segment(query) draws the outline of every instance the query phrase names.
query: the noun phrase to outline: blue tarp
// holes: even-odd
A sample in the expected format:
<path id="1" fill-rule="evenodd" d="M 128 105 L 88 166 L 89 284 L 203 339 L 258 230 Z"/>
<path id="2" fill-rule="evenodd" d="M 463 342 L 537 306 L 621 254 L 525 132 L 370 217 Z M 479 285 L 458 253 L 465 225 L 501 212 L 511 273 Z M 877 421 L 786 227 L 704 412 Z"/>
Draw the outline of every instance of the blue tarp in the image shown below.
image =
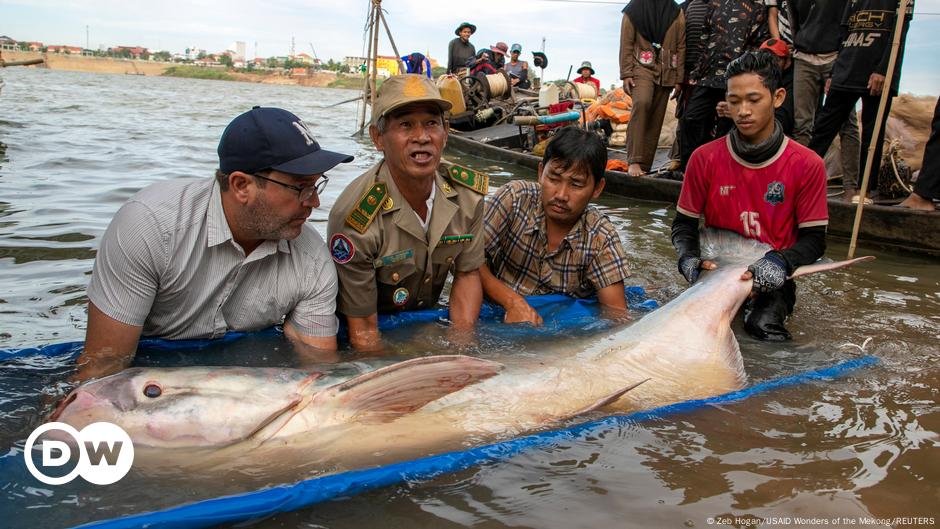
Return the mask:
<path id="1" fill-rule="evenodd" d="M 563 429 L 550 431 L 471 449 L 397 463 L 376 468 L 346 472 L 307 480 L 296 483 L 243 494 L 217 498 L 157 511 L 86 524 L 80 528 L 116 529 L 146 527 L 151 528 L 197 528 L 261 518 L 279 513 L 301 509 L 324 501 L 358 494 L 371 490 L 407 481 L 430 479 L 442 474 L 460 471 L 480 464 L 506 459 L 523 451 L 585 436 L 595 431 L 621 427 L 628 424 L 694 410 L 709 405 L 731 403 L 776 389 L 819 380 L 828 380 L 842 376 L 854 370 L 875 365 L 879 362 L 875 357 L 865 356 L 824 368 L 766 381 L 738 391 L 706 399 L 687 401 L 642 412 L 609 417 Z"/>
<path id="2" fill-rule="evenodd" d="M 618 427 L 631 423 L 693 410 L 708 405 L 738 401 L 759 393 L 816 380 L 828 380 L 877 363 L 874 357 L 867 356 L 821 369 L 763 382 L 745 389 L 716 397 L 679 403 L 647 411 L 601 419 L 564 429 L 550 431 L 462 451 L 447 453 L 370 469 L 351 471 L 242 494 L 211 499 L 158 511 L 95 522 L 81 526 L 112 529 L 145 527 L 164 528 L 196 528 L 260 518 L 307 507 L 324 501 L 356 494 L 410 480 L 424 480 L 484 463 L 502 460 L 527 449 L 549 445 L 588 434 L 593 431 Z M 602 330 L 612 324 L 598 317 L 597 299 L 579 300 L 561 295 L 531 296 L 528 301 L 543 317 L 546 325 L 538 329 L 526 325 L 500 327 L 500 334 L 509 337 L 536 333 L 555 334 L 576 329 L 593 331 Z M 250 333 L 230 333 L 218 340 L 189 340 L 175 341 L 147 339 L 140 342 L 140 350 L 196 350 L 245 337 Z M 385 331 L 415 324 L 439 321 L 447 317 L 446 309 L 430 309 L 380 317 L 379 328 Z M 0 360 L 28 355 L 78 355 L 81 350 L 81 341 L 12 350 L 0 350 Z M 657 307 L 641 287 L 626 287 L 630 308 L 635 311 L 648 311 Z M 480 320 L 493 322 L 502 320 L 503 312 L 499 307 L 484 303 Z M 277 334 L 279 330 L 269 329 L 252 335 Z M 22 459 L 17 457 L 16 465 L 21 465 Z"/>

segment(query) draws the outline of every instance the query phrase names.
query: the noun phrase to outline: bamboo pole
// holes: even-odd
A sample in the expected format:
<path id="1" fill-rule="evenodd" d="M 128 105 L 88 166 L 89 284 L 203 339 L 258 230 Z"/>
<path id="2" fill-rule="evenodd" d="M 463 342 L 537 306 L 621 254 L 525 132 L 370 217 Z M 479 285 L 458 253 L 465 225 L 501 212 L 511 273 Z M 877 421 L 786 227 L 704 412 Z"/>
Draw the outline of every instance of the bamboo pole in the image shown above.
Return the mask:
<path id="1" fill-rule="evenodd" d="M 373 33 L 373 38 L 371 55 L 370 59 L 371 63 L 370 88 L 370 103 L 374 106 L 376 96 L 377 84 L 377 68 L 378 46 L 378 41 L 379 33 L 378 22 L 381 16 L 381 0 L 372 0 L 373 4 L 373 25 L 375 29 Z"/>
<path id="2" fill-rule="evenodd" d="M 401 59 L 401 55 L 398 50 L 388 25 L 385 17 L 381 10 L 379 10 L 378 13 L 382 23 L 385 29 L 391 45 L 395 56 L 398 62 L 402 63 Z M 401 69 L 401 63 L 399 67 Z"/>
<path id="3" fill-rule="evenodd" d="M 360 117 L 357 132 L 354 136 L 361 135 L 365 127 L 366 99 L 368 95 L 369 81 L 368 69 L 364 72 L 362 90 L 362 106 L 360 110 Z M 368 64 L 371 51 L 373 36 L 376 30 L 374 4 L 370 1 L 370 8 L 368 21 L 369 31 L 367 54 L 366 60 Z"/>
<path id="4" fill-rule="evenodd" d="M 896 17 L 891 50 L 885 80 L 883 85 L 876 118 L 870 138 L 865 164 L 863 168 L 863 177 L 860 187 L 859 201 L 856 212 L 853 227 L 847 258 L 850 259 L 854 258 L 858 235 L 862 218 L 870 173 L 875 170 L 873 166 L 876 150 L 880 153 L 883 145 L 876 145 L 882 127 L 885 110 L 892 86 L 902 34 L 903 25 L 905 20 L 909 0 L 900 0 Z"/>

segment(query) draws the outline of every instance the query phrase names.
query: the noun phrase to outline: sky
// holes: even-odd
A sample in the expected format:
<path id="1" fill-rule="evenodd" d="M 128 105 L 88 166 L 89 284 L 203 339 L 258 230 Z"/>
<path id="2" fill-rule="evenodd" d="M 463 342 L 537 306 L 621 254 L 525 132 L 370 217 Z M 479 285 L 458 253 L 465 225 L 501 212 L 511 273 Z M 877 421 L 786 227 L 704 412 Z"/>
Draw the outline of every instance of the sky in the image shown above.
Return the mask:
<path id="1" fill-rule="evenodd" d="M 45 44 L 86 45 L 86 39 L 91 48 L 140 45 L 151 49 L 181 53 L 187 47 L 221 52 L 237 41 L 245 41 L 249 58 L 288 55 L 293 37 L 296 53 L 312 51 L 322 60 L 365 55 L 366 21 L 370 0 L 185 0 L 0 0 L 0 34 L 19 40 L 41 41 Z M 603 87 L 619 81 L 618 51 L 621 10 L 626 3 L 600 0 L 437 0 L 383 0 L 382 5 L 397 48 L 402 55 L 419 51 L 446 63 L 447 44 L 454 36 L 454 30 L 463 20 L 475 24 L 479 30 L 470 38 L 478 50 L 500 41 L 523 45 L 523 57 L 531 62 L 531 51 L 541 49 L 543 37 L 549 64 L 543 75 L 549 80 L 565 78 L 572 65 L 576 70 L 583 60 L 590 60 Z M 924 95 L 940 95 L 940 62 L 935 36 L 940 34 L 940 0 L 917 0 L 901 74 L 901 91 Z M 380 37 L 380 54 L 392 55 L 392 48 L 384 30 Z"/>

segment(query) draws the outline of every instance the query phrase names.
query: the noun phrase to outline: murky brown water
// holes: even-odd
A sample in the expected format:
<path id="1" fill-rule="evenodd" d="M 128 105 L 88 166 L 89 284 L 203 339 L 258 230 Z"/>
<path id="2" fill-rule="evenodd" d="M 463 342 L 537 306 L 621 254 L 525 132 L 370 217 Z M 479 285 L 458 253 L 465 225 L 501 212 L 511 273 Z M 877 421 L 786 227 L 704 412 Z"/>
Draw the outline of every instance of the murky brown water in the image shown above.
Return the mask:
<path id="1" fill-rule="evenodd" d="M 736 329 L 752 383 L 826 366 L 861 355 L 857 348 L 841 346 L 872 339 L 865 352 L 880 358 L 880 364 L 834 380 L 807 383 L 727 404 L 598 431 L 574 440 L 426 482 L 404 484 L 256 522 L 258 527 L 645 527 L 729 525 L 773 527 L 810 526 L 858 527 L 888 520 L 892 526 L 936 526 L 940 515 L 940 422 L 937 403 L 940 380 L 940 268 L 936 259 L 874 252 L 862 247 L 858 254 L 875 253 L 879 260 L 851 270 L 801 279 L 797 311 L 789 326 L 796 341 L 781 346 L 757 343 Z M 85 291 L 97 242 L 114 212 L 135 190 L 158 179 L 212 174 L 218 135 L 233 116 L 255 104 L 284 106 L 315 124 L 314 130 L 326 148 L 357 154 L 357 161 L 332 173 L 322 208 L 310 220 L 324 232 L 328 209 L 344 185 L 377 159 L 368 145 L 348 137 L 356 125 L 354 104 L 324 110 L 326 104 L 354 97 L 349 92 L 232 83 L 10 69 L 0 104 L 0 255 L 0 349 L 82 339 L 84 325 Z M 73 485 L 57 490 L 8 475 L 0 478 L 0 517 L 15 527 L 59 527 L 198 498 L 199 489 L 141 490 Z M 661 301 L 673 298 L 682 288 L 667 237 L 673 207 L 605 198 L 602 202 L 619 227 L 632 261 L 635 281 Z M 21 445 L 38 420 L 38 391 L 62 378 L 69 367 L 59 358 L 0 363 L 0 449 Z M 493 174 L 497 184 L 509 177 L 529 176 L 526 170 L 451 153 L 452 157 Z M 257 360 L 257 348 L 267 345 L 272 363 L 282 342 L 259 342 L 239 355 Z M 846 246 L 834 241 L 828 256 L 844 258 Z"/>

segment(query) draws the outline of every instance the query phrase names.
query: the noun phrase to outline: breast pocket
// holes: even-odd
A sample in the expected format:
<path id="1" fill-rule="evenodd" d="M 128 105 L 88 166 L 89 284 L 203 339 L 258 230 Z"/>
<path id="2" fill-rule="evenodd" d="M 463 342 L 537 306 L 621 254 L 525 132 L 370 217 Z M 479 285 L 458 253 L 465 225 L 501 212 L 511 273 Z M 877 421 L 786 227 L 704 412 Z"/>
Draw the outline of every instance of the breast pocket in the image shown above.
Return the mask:
<path id="1" fill-rule="evenodd" d="M 406 279 L 414 274 L 417 269 L 413 256 L 404 260 L 382 266 L 376 270 L 376 278 L 379 283 L 385 285 L 396 285 L 406 281 Z"/>

